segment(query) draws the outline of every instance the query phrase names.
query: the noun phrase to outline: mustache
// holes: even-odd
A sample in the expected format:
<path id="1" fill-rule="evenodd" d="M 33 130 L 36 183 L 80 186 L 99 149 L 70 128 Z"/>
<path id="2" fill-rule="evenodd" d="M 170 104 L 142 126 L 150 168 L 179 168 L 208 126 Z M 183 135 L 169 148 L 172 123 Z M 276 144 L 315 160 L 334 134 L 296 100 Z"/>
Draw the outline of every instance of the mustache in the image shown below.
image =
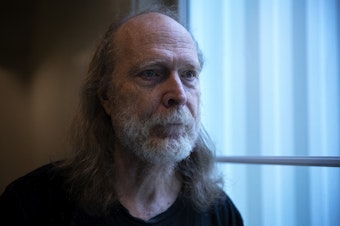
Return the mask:
<path id="1" fill-rule="evenodd" d="M 166 113 L 162 114 L 152 115 L 146 122 L 145 120 L 145 124 L 152 126 L 158 125 L 159 126 L 165 126 L 170 124 L 189 125 L 195 122 L 194 116 L 191 114 L 189 110 L 185 108 L 180 108 L 182 109 L 176 109 Z"/>

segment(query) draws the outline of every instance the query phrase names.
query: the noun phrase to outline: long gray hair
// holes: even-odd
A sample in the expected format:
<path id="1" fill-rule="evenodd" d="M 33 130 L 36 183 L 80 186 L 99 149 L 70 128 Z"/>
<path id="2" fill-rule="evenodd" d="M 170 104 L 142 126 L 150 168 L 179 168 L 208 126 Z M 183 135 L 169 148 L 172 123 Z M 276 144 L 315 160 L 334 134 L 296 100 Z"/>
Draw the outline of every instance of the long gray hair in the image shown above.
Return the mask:
<path id="1" fill-rule="evenodd" d="M 115 162 L 113 155 L 113 144 L 115 135 L 112 126 L 110 117 L 106 114 L 101 104 L 99 97 L 106 91 L 114 69 L 116 60 L 114 39 L 116 32 L 122 24 L 135 16 L 151 12 L 157 12 L 169 16 L 178 21 L 171 10 L 157 8 L 130 15 L 119 22 L 111 25 L 103 37 L 97 48 L 89 67 L 88 75 L 81 89 L 80 104 L 78 112 L 75 117 L 71 126 L 70 140 L 72 155 L 61 164 L 61 168 L 67 170 L 67 184 L 72 196 L 76 198 L 80 203 L 84 209 L 94 214 L 105 214 L 114 203 L 117 202 L 117 196 L 115 190 L 115 183 L 116 179 L 114 178 Z M 216 199 L 222 197 L 220 185 L 221 181 L 214 172 L 215 167 L 213 146 L 209 137 L 202 126 L 197 141 L 193 150 L 190 156 L 178 163 L 176 170 L 181 174 L 183 181 L 181 196 L 186 199 L 196 208 L 200 210 L 208 208 Z M 203 64 L 202 56 L 197 48 L 200 61 Z"/>

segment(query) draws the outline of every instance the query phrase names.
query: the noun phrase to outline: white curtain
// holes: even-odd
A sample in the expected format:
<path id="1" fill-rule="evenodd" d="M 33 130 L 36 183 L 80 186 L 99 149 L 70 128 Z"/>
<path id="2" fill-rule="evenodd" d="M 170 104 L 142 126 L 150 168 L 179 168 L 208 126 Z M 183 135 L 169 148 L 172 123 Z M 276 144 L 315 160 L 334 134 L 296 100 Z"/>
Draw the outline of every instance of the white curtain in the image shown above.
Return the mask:
<path id="1" fill-rule="evenodd" d="M 205 67 L 201 75 L 202 97 L 202 121 L 216 144 L 217 155 L 228 156 L 238 155 L 255 156 L 340 156 L 340 148 L 340 0 L 214 0 L 210 1 L 196 0 L 190 2 L 188 9 L 189 25 L 205 56 Z M 247 225 L 288 225 L 292 226 L 297 225 L 340 225 L 340 168 L 332 167 L 304 167 L 265 165 L 220 164 L 220 168 L 225 177 L 225 189 L 239 208 Z"/>

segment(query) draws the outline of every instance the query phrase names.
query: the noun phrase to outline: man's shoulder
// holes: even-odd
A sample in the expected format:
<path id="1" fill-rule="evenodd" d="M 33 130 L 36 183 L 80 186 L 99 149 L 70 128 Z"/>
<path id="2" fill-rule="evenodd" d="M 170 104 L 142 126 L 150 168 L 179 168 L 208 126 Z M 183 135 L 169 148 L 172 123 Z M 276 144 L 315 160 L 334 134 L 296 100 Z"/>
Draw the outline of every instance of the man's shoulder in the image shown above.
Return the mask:
<path id="1" fill-rule="evenodd" d="M 48 163 L 37 168 L 18 178 L 12 182 L 8 185 L 5 191 L 28 192 L 33 190 L 37 191 L 41 189 L 45 189 L 48 187 L 54 187 L 62 184 L 62 176 L 55 163 Z"/>
<path id="2" fill-rule="evenodd" d="M 223 191 L 221 197 L 218 199 L 216 201 L 212 206 L 211 210 L 210 208 L 210 213 L 211 213 L 216 216 L 216 217 L 219 222 L 223 222 L 228 225 L 243 225 L 243 220 L 241 215 L 238 209 L 235 205 L 231 198 Z"/>
<path id="3" fill-rule="evenodd" d="M 215 207 L 213 208 L 219 208 L 223 207 L 234 208 L 235 206 L 232 200 L 228 194 L 224 191 L 222 189 L 221 194 L 216 200 L 213 206 Z"/>
<path id="4" fill-rule="evenodd" d="M 51 163 L 42 166 L 17 179 L 8 185 L 3 193 L 0 197 L 0 215 L 2 219 L 6 219 L 21 225 L 28 222 L 34 222 L 40 225 L 48 225 L 47 222 L 54 221 L 62 221 L 67 217 L 74 203 L 69 200 L 64 188 L 64 178 L 56 165 Z"/>
<path id="5" fill-rule="evenodd" d="M 39 207 L 43 207 L 45 205 L 51 205 L 61 203 L 67 201 L 65 198 L 66 197 L 65 186 L 65 178 L 61 172 L 62 172 L 54 163 L 50 163 L 45 165 L 41 166 L 22 176 L 10 183 L 0 197 L 0 202 L 2 203 L 6 202 L 19 203 L 24 206 L 27 205 L 31 205 Z"/>

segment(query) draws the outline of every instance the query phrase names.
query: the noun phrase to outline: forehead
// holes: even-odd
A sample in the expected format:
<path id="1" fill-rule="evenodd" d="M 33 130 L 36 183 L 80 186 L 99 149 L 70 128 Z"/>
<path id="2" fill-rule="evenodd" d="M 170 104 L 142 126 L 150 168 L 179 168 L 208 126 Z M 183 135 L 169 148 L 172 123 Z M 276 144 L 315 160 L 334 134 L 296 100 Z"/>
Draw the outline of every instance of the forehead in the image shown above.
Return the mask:
<path id="1" fill-rule="evenodd" d="M 131 58 L 136 57 L 147 57 L 151 54 L 157 56 L 158 54 L 165 55 L 169 54 L 169 57 L 174 57 L 174 53 L 178 57 L 187 58 L 191 58 L 191 60 L 198 61 L 196 46 L 189 32 L 181 25 L 170 17 L 157 13 L 150 13 L 144 14 L 131 19 L 121 26 L 121 28 L 116 32 L 115 42 L 118 52 L 117 54 L 124 54 L 122 56 Z"/>

